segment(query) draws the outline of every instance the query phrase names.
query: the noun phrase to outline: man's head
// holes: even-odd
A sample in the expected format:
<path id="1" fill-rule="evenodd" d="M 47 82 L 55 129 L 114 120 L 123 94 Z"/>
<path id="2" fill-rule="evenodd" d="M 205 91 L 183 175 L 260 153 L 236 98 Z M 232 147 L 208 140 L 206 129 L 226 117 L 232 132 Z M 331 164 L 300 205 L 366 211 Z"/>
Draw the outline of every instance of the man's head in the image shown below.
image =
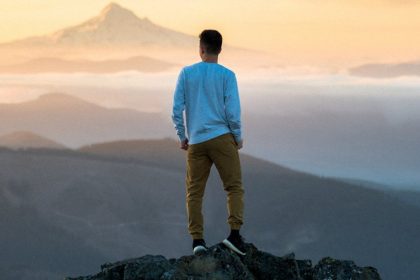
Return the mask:
<path id="1" fill-rule="evenodd" d="M 201 57 L 216 56 L 221 52 L 222 42 L 222 35 L 216 30 L 206 29 L 201 32 L 199 36 L 200 40 L 200 55 Z"/>

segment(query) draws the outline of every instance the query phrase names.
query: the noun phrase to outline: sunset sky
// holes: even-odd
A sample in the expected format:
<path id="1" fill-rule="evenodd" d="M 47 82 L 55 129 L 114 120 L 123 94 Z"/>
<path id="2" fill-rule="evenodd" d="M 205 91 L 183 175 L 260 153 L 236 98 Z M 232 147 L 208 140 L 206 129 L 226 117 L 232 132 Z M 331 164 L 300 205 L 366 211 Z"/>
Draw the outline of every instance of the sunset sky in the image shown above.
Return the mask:
<path id="1" fill-rule="evenodd" d="M 203 28 L 213 28 L 221 31 L 226 42 L 234 45 L 274 52 L 295 62 L 318 63 L 329 61 L 358 62 L 362 61 L 381 62 L 394 62 L 420 59 L 420 1 L 412 0 L 269 0 L 262 1 L 254 0 L 215 0 L 211 1 L 195 0 L 118 0 L 112 1 L 131 10 L 140 17 L 147 17 L 157 24 L 196 36 Z M 98 14 L 110 1 L 106 0 L 50 0 L 15 0 L 11 1 L 1 0 L 0 15 L 1 20 L 0 31 L 0 43 L 33 35 L 43 35 L 62 28 L 77 24 Z"/>

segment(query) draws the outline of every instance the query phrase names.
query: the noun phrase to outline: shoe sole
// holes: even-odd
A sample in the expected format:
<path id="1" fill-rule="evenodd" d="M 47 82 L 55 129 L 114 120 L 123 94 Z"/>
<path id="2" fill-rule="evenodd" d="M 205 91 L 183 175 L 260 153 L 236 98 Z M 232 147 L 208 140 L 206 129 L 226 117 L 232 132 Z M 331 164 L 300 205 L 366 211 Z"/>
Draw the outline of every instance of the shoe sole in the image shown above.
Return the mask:
<path id="1" fill-rule="evenodd" d="M 196 254 L 200 252 L 207 251 L 207 248 L 203 246 L 199 245 L 200 246 L 196 246 L 193 250 L 193 253 Z"/>
<path id="2" fill-rule="evenodd" d="M 241 255 L 245 255 L 247 254 L 241 251 L 230 242 L 229 240 L 225 239 L 224 239 L 222 243 L 230 249 L 237 253 Z"/>

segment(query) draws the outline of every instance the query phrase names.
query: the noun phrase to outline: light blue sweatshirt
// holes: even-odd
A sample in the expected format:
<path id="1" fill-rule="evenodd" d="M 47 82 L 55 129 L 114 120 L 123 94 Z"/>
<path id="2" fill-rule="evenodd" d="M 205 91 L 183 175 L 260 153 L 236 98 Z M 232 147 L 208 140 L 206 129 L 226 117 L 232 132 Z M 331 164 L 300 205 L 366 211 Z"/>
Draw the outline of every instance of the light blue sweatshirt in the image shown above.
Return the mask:
<path id="1" fill-rule="evenodd" d="M 241 130 L 241 116 L 240 102 L 236 77 L 235 73 L 221 64 L 201 61 L 197 63 L 183 67 L 179 74 L 174 94 L 172 118 L 176 131 L 180 141 L 187 139 L 189 144 L 194 144 L 206 141 L 223 134 L 231 132 L 237 142 L 242 141 Z M 185 133 L 184 118 L 183 113 L 185 109 L 186 123 L 188 138 Z"/>

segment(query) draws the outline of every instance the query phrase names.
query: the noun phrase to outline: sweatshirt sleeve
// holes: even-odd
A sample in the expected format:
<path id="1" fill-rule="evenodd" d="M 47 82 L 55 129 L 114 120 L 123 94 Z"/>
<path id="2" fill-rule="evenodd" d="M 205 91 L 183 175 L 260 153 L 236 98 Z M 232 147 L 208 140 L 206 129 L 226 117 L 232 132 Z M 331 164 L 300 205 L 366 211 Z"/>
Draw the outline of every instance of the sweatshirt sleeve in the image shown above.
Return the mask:
<path id="1" fill-rule="evenodd" d="M 225 101 L 225 109 L 226 115 L 230 129 L 235 138 L 236 142 L 242 141 L 241 126 L 241 112 L 240 101 L 237 83 L 236 76 L 234 72 L 227 80 L 224 99 Z"/>
<path id="2" fill-rule="evenodd" d="M 180 141 L 186 140 L 183 112 L 185 108 L 185 84 L 184 69 L 182 69 L 179 74 L 174 93 L 173 103 L 172 118 L 173 124 Z"/>

